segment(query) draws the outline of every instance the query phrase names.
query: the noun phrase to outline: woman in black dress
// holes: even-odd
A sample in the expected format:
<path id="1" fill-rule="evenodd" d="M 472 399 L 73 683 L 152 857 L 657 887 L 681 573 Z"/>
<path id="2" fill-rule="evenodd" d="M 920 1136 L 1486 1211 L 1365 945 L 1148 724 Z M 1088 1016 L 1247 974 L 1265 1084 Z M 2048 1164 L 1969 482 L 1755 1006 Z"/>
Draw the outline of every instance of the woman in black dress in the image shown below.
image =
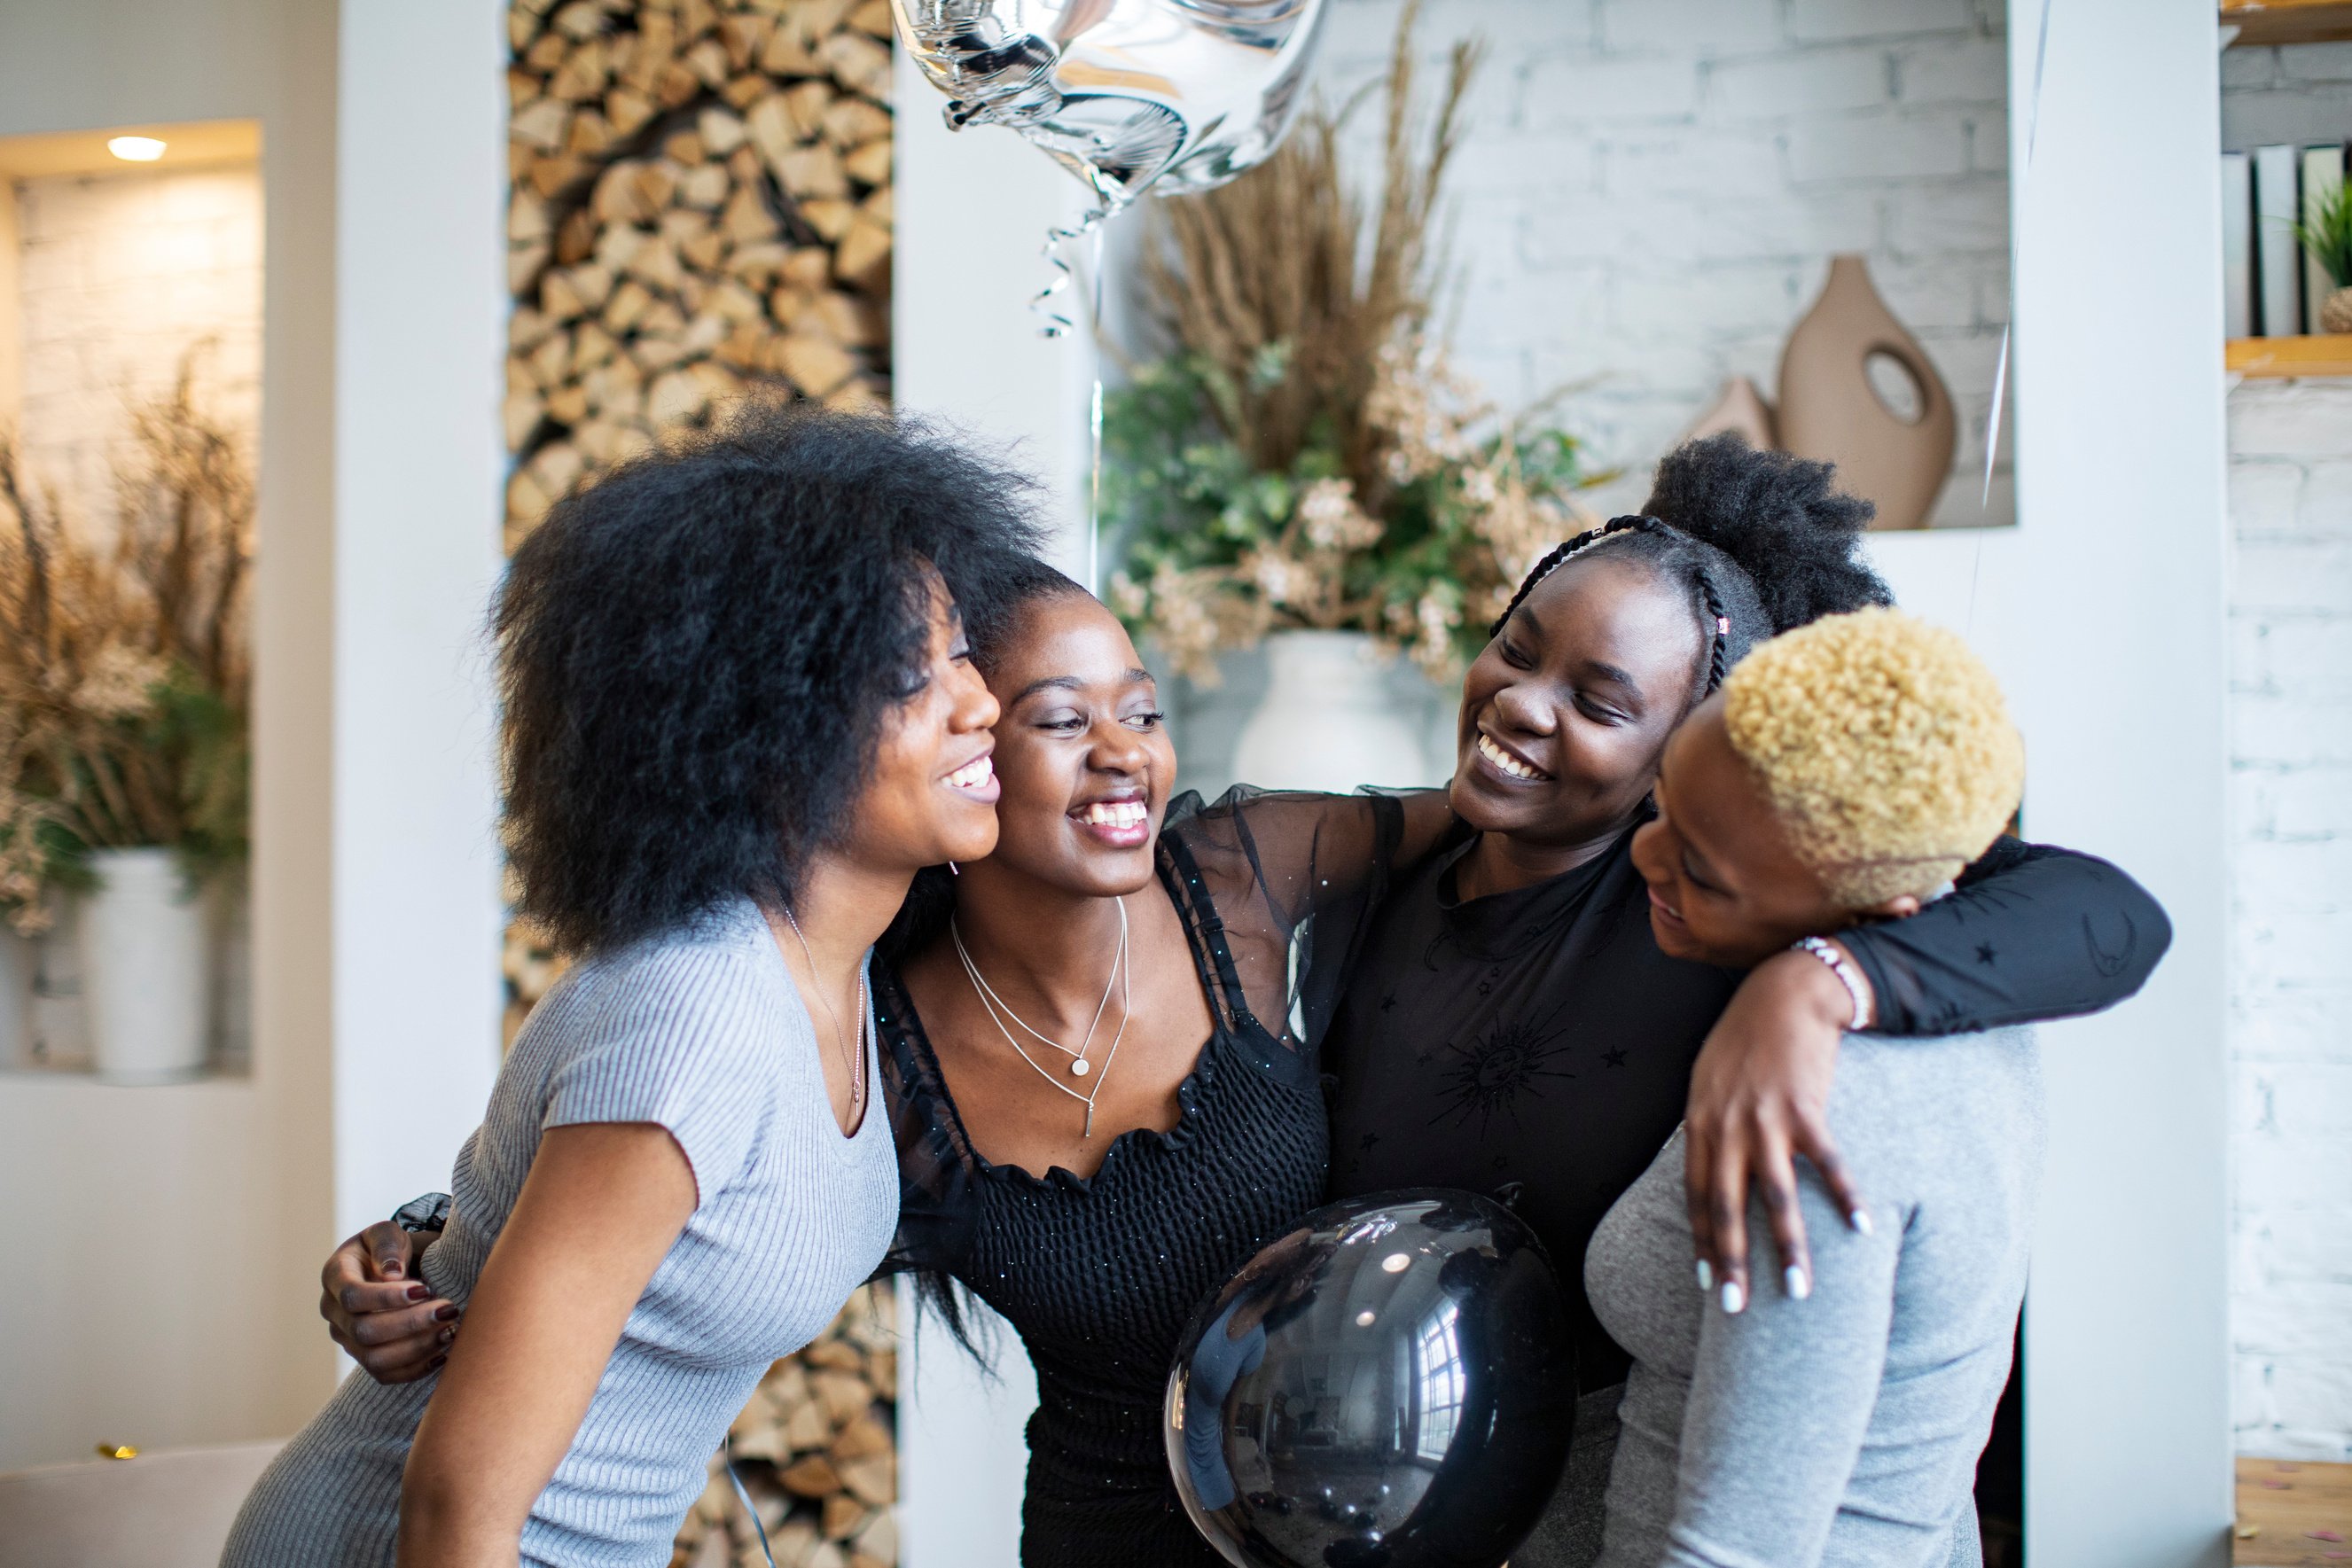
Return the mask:
<path id="1" fill-rule="evenodd" d="M 1751 1158 L 1786 1270 L 1770 1287 L 1804 1294 L 1810 1271 L 1796 1216 L 1790 1152 L 1806 1152 L 1851 1215 L 1868 1170 L 1843 1175 L 1821 1119 L 1843 1030 L 1929 1036 L 2096 1010 L 2137 991 L 2169 943 L 2163 910 L 2124 873 L 2093 858 L 2004 838 L 1917 915 L 1848 929 L 1839 942 L 1867 979 L 1856 996 L 1815 956 L 1792 951 L 1743 975 L 1665 956 L 1653 937 L 1648 891 L 1629 858 L 1668 735 L 1751 644 L 1822 615 L 1890 600 L 1854 550 L 1870 505 L 1832 492 L 1829 466 L 1748 448 L 1728 435 L 1685 447 L 1663 462 L 1645 514 L 1561 548 L 1534 571 L 1465 678 L 1452 801 L 1459 820 L 1434 856 L 1396 877 L 1345 981 L 1323 1055 L 1333 1080 L 1331 1197 L 1434 1185 L 1502 1195 L 1538 1231 L 1574 1303 L 1583 1399 L 1576 1449 L 1551 1515 L 1513 1561 L 1521 1568 L 1563 1568 L 1594 1554 L 1625 1359 L 1585 1304 L 1581 1263 L 1593 1228 L 1688 1113 L 1697 1281 L 1734 1312 L 1751 1293 L 1741 1231 Z"/>
<path id="2" fill-rule="evenodd" d="M 1328 1145 L 1319 1043 L 1344 995 L 1351 999 L 1348 1061 L 1404 1031 L 1374 1032 L 1365 1019 L 1408 1012 L 1439 1042 L 1445 1006 L 1476 1012 L 1476 978 L 1440 1003 L 1450 976 L 1400 961 L 1415 904 L 1389 917 L 1391 872 L 1405 877 L 1450 832 L 1455 859 L 1470 836 L 1437 791 L 1401 798 L 1234 793 L 1213 806 L 1170 797 L 1175 765 L 1150 680 L 1115 620 L 1067 579 L 1041 569 L 997 607 L 973 607 L 973 651 L 1005 713 L 997 729 L 1001 840 L 989 861 L 921 877 L 875 976 L 905 1204 L 895 1265 L 924 1273 L 935 1301 L 958 1280 L 1012 1322 L 1039 1372 L 1023 1549 L 1024 1567 L 1212 1568 L 1220 1561 L 1184 1521 L 1166 1473 L 1160 1406 L 1174 1344 L 1193 1310 L 1245 1260 L 1324 1197 Z M 1738 980 L 1713 969 L 1654 970 L 1655 948 L 1622 954 L 1633 973 L 1599 989 L 1611 1005 L 1656 990 L 1659 1071 L 1626 1113 L 1640 1124 L 1661 1094 L 1678 1100 L 1699 1041 Z M 371 1372 L 397 1365 L 405 1318 L 424 1322 L 436 1303 L 406 1304 L 362 1334 L 349 1303 L 373 1243 L 363 1235 L 330 1262 L 327 1312 Z M 1675 600 L 1660 609 L 1633 580 L 1585 608 L 1610 625 L 1632 613 L 1623 658 L 1687 665 L 1695 633 Z M 1591 773 L 1591 786 L 1633 819 L 1681 701 Z M 1927 991 L 1963 1026 L 1989 1003 L 2049 1014 L 2082 991 L 1968 987 L 1930 970 Z M 1986 904 L 1916 939 L 1919 950 L 1958 964 L 1973 944 L 2026 939 L 2017 913 Z M 2073 920 L 2115 907 L 2099 862 L 2062 856 L 2078 873 L 2042 890 L 2053 917 Z M 1430 1127 L 1427 1103 L 1410 1130 L 1475 1157 L 1488 1125 L 1466 1117 Z M 1457 790 L 1455 803 L 1513 852 L 1544 843 L 1543 829 L 1494 817 Z M 1597 1218 L 1665 1139 L 1660 1130 L 1622 1180 L 1605 1157 L 1593 1169 Z M 1617 1084 L 1596 1076 L 1578 1121 L 1609 1123 Z M 1812 1003 L 1808 993 L 1773 990 L 1758 1013 Z M 1496 1187 L 1483 1164 L 1454 1185 Z M 1357 1002 L 1381 975 L 1400 983 Z"/>
<path id="3" fill-rule="evenodd" d="M 1002 789 L 999 848 L 984 862 L 926 876 L 894 934 L 900 957 L 875 978 L 884 1069 L 901 1151 L 902 1215 L 896 1265 L 921 1271 L 928 1296 L 954 1316 L 956 1281 L 1012 1322 L 1035 1364 L 1041 1406 L 1032 1421 L 1022 1557 L 1025 1568 L 1208 1568 L 1218 1562 L 1174 1503 L 1160 1431 L 1160 1399 L 1176 1343 L 1197 1304 L 1321 1198 L 1326 1171 L 1325 1111 L 1314 1052 L 1291 1033 L 1294 940 L 1313 939 L 1302 975 L 1343 975 L 1353 927 L 1319 913 L 1351 900 L 1360 924 L 1378 904 L 1387 865 L 1424 853 L 1448 819 L 1441 800 L 1236 793 L 1213 808 L 1170 796 L 1176 768 L 1152 683 L 1115 617 L 1071 581 L 1044 570 L 1002 624 L 974 623 L 975 653 L 1003 707 L 995 760 Z"/>

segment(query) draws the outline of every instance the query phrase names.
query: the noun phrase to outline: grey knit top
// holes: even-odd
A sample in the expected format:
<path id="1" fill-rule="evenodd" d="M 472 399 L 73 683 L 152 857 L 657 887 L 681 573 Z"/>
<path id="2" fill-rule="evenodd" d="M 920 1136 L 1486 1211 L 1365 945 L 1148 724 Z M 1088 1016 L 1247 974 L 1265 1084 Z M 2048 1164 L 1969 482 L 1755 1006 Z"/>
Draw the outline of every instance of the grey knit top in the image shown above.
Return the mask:
<path id="1" fill-rule="evenodd" d="M 520 1562 L 573 1568 L 656 1568 L 669 1562 L 675 1530 L 707 1482 L 707 1463 L 771 1362 L 812 1339 L 879 1263 L 896 1224 L 898 1177 L 887 1118 L 869 1108 L 855 1135 L 841 1134 L 824 1085 L 818 1038 L 762 915 L 744 901 L 676 933 L 588 960 L 564 975 L 535 1010 L 499 1077 L 486 1118 L 457 1156 L 449 1228 L 424 1258 L 423 1275 L 435 1291 L 463 1307 L 516 1200 L 545 1129 L 585 1123 L 654 1122 L 670 1130 L 687 1156 L 698 1187 L 698 1205 L 630 1315 L 582 1424 L 526 1522 Z M 387 1387 L 352 1376 L 265 1473 L 242 1510 L 224 1556 L 225 1568 L 298 1568 L 394 1563 L 401 1472 L 435 1380 Z"/>
<path id="2" fill-rule="evenodd" d="M 1829 1110 L 1832 1132 L 1871 1204 L 1872 1235 L 1852 1232 L 1816 1180 L 1804 1181 L 1801 1200 L 1816 1270 L 1810 1300 L 1791 1301 L 1780 1285 L 1760 1199 L 1749 1216 L 1756 1297 L 1739 1315 L 1727 1315 L 1697 1291 L 1685 1196 L 1683 1134 L 1679 1131 L 1602 1221 L 1586 1255 L 1586 1284 L 1603 1325 L 1633 1356 L 1609 1491 L 1601 1568 L 1810 1568 L 1812 1564 L 1926 1568 L 1980 1562 L 1971 1496 L 1974 1470 L 2010 1369 L 2043 1150 L 2043 1114 L 2036 1051 L 2028 1031 L 2007 1030 L 1920 1041 L 1846 1038 Z"/>

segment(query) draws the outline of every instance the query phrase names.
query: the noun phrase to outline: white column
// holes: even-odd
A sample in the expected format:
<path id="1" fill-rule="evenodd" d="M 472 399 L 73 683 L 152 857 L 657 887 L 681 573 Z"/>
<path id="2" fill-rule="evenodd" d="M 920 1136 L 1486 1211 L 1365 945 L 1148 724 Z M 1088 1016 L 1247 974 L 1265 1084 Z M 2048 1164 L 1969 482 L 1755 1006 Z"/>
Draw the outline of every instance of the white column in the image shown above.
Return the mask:
<path id="1" fill-rule="evenodd" d="M 499 915 L 485 609 L 499 567 L 499 372 L 503 337 L 503 6 L 496 0 L 343 0 L 337 117 L 333 853 L 334 1186 L 337 1230 L 347 1233 L 418 1191 L 446 1186 L 454 1153 L 479 1118 L 498 1064 Z"/>
<path id="2" fill-rule="evenodd" d="M 1083 578 L 1086 483 L 1089 464 L 1087 403 L 1095 360 L 1087 339 L 1084 278 L 1057 297 L 1080 330 L 1058 340 L 1045 338 L 1028 301 L 1055 276 L 1040 254 L 1049 228 L 1075 221 L 1087 204 L 1080 183 L 1009 130 L 989 127 L 950 132 L 940 117 L 945 102 L 902 50 L 898 52 L 893 349 L 894 402 L 898 411 L 938 419 L 1003 452 L 1045 486 L 1047 516 L 1057 530 L 1056 563 Z M 1143 214 L 1133 211 L 1116 223 L 1138 225 Z"/>
<path id="3" fill-rule="evenodd" d="M 2030 744 L 2026 824 L 2032 835 L 2106 853 L 2147 883 L 2174 920 L 2174 946 L 2141 998 L 2112 1013 L 2046 1031 L 2052 1155 L 2026 1317 L 2027 1554 L 2068 1568 L 2170 1568 L 2226 1563 L 2231 1507 L 2227 1377 L 2224 732 L 2225 466 L 2215 15 L 2197 0 L 2017 0 L 2009 17 L 2016 286 L 2016 442 L 2021 530 L 2016 581 L 2024 674 L 2010 686 Z M 2051 5 L 2037 146 L 2024 167 L 2042 5 Z"/>
<path id="4" fill-rule="evenodd" d="M 1053 277 L 1039 253 L 1047 230 L 1083 211 L 1083 188 L 1014 133 L 995 127 L 950 133 L 940 115 L 945 101 L 901 51 L 898 57 L 893 347 L 895 402 L 899 412 L 934 417 L 1003 452 L 1045 485 L 1049 518 L 1057 528 L 1055 563 L 1083 580 L 1087 396 L 1094 365 L 1084 337 L 1045 340 L 1026 301 Z M 1016 1562 L 1026 1453 L 1022 1428 L 1037 1400 L 1033 1372 L 1016 1339 L 994 1322 L 992 1378 L 965 1354 L 935 1322 L 901 1350 L 899 1416 L 902 1554 L 904 1568 L 1001 1568 Z M 901 1324 L 915 1324 L 911 1294 L 902 1299 Z"/>

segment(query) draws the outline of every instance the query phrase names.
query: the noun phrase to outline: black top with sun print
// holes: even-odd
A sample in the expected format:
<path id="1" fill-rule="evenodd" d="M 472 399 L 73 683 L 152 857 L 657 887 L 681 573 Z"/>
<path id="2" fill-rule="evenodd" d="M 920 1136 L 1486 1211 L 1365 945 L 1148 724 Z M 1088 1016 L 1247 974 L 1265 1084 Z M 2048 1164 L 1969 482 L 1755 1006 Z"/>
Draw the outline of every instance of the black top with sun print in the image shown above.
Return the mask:
<path id="1" fill-rule="evenodd" d="M 1412 873 L 1399 874 L 1358 956 L 1322 1051 L 1331 1113 L 1331 1198 L 1428 1185 L 1489 1192 L 1507 1200 L 1544 1239 L 1580 1323 L 1580 1381 L 1589 1391 L 1621 1379 L 1625 1361 L 1585 1305 L 1582 1263 L 1589 1237 L 1612 1204 L 1639 1176 L 1683 1116 L 1692 1061 L 1740 977 L 1663 955 L 1652 937 L 1644 885 L 1630 862 L 1631 831 L 1595 861 L 1533 887 L 1466 902 L 1454 896 L 1454 869 L 1471 843 L 1466 831 Z M 2093 858 L 2005 838 L 1920 915 L 1845 934 L 1878 997 L 1882 1033 L 1935 1035 L 2095 1010 L 2132 994 L 2170 939 L 2162 908 L 2119 870 Z"/>

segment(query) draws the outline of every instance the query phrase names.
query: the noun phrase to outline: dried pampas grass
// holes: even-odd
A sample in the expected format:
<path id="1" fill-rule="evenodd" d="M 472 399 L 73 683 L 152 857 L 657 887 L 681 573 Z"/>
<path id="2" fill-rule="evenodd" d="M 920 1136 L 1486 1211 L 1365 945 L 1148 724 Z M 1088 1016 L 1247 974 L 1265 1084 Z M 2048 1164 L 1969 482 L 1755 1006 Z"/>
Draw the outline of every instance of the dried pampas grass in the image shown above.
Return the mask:
<path id="1" fill-rule="evenodd" d="M 247 847 L 250 653 L 247 624 L 255 500 L 250 464 L 238 441 L 196 404 L 192 351 L 171 394 L 132 411 L 128 453 L 118 478 L 113 537 L 102 546 L 65 518 L 56 498 L 26 474 L 15 442 L 0 439 L 0 903 L 20 929 L 37 929 L 46 917 L 41 893 L 51 881 L 75 881 L 81 858 L 95 848 L 174 846 L 200 871 L 241 859 Z"/>
<path id="2" fill-rule="evenodd" d="M 1387 77 L 1379 207 L 1368 223 L 1364 204 L 1342 177 L 1339 133 L 1360 99 L 1336 111 L 1310 107 L 1284 144 L 1256 171 L 1215 191 L 1160 203 L 1161 241 L 1146 256 L 1144 279 L 1156 321 L 1180 349 L 1209 371 L 1219 423 L 1260 473 L 1286 473 L 1325 424 L 1360 507 L 1378 517 L 1393 486 L 1392 434 L 1370 414 L 1383 354 L 1421 336 L 1433 311 L 1432 295 L 1446 270 L 1438 236 L 1440 191 L 1462 132 L 1461 110 L 1483 53 L 1475 41 L 1456 42 L 1450 53 L 1444 86 L 1424 133 L 1410 42 L 1421 5 L 1412 0 L 1400 17 Z"/>

